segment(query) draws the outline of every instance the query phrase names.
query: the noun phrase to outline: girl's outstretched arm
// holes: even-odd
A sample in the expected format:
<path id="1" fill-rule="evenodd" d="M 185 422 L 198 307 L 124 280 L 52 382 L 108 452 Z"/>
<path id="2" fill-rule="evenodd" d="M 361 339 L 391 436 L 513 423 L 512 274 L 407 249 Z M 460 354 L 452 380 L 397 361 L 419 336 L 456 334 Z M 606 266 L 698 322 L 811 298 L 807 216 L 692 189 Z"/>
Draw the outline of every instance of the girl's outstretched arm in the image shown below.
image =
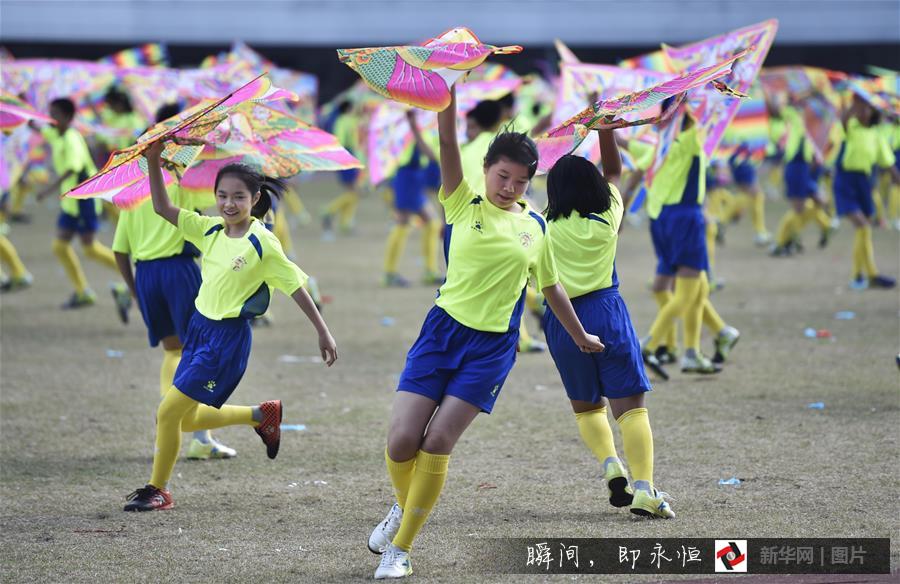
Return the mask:
<path id="1" fill-rule="evenodd" d="M 451 101 L 446 109 L 438 113 L 438 124 L 440 148 L 440 165 L 444 196 L 450 196 L 463 181 L 463 171 L 456 129 L 456 93 L 454 85 L 451 89 Z"/>
<path id="2" fill-rule="evenodd" d="M 618 186 L 622 171 L 621 156 L 619 152 L 615 136 L 615 130 L 602 129 L 598 131 L 602 167 L 604 176 L 609 183 Z"/>
<path id="3" fill-rule="evenodd" d="M 338 356 L 336 343 L 310 295 L 304 287 L 300 287 L 297 291 L 292 294 L 292 298 L 301 309 L 313 325 L 317 332 L 319 337 L 319 343 L 320 353 L 323 360 L 329 367 L 337 360 Z"/>
<path id="4" fill-rule="evenodd" d="M 168 196 L 164 180 L 161 169 L 161 155 L 166 145 L 160 140 L 151 145 L 143 154 L 147 160 L 153 207 L 156 213 L 177 227 L 180 209 L 172 203 Z"/>

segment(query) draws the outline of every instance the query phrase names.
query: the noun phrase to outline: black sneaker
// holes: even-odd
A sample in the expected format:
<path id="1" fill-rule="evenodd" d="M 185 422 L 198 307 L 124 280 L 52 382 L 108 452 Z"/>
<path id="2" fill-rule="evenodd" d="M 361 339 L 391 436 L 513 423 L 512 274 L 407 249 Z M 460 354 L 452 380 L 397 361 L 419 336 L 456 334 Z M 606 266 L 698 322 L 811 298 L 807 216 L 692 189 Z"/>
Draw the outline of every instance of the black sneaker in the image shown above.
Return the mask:
<path id="1" fill-rule="evenodd" d="M 164 489 L 159 489 L 149 484 L 144 487 L 136 490 L 129 494 L 126 498 L 128 502 L 124 507 L 124 511 L 142 511 L 165 510 L 170 509 L 175 505 L 170 492 Z"/>
<path id="2" fill-rule="evenodd" d="M 664 365 L 673 363 L 677 362 L 677 353 L 674 351 L 670 351 L 666 345 L 661 345 L 656 349 L 655 355 L 659 362 Z"/>
<path id="3" fill-rule="evenodd" d="M 830 226 L 822 230 L 818 244 L 819 249 L 823 249 L 826 248 L 834 231 L 833 227 Z"/>
<path id="4" fill-rule="evenodd" d="M 891 289 L 896 286 L 896 280 L 892 278 L 885 276 L 881 275 L 876 275 L 869 279 L 869 288 Z"/>
<path id="5" fill-rule="evenodd" d="M 123 324 L 128 324 L 129 320 L 129 313 L 132 303 L 132 297 L 127 287 L 119 284 L 111 285 L 111 293 L 116 305 L 118 315 Z"/>
<path id="6" fill-rule="evenodd" d="M 645 366 L 651 370 L 655 374 L 664 380 L 668 380 L 669 376 L 663 367 L 656 355 L 647 349 L 642 349 L 642 356 Z"/>
<path id="7" fill-rule="evenodd" d="M 96 297 L 93 292 L 87 291 L 81 294 L 73 293 L 72 295 L 66 302 L 61 305 L 61 309 L 66 310 L 78 309 L 94 305 L 96 301 Z"/>

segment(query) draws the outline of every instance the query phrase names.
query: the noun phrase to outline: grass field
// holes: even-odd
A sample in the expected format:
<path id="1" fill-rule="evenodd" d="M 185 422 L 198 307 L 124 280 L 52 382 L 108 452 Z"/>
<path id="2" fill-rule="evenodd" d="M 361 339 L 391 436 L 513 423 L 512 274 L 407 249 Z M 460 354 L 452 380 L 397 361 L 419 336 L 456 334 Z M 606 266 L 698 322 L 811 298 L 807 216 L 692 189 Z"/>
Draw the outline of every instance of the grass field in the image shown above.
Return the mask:
<path id="1" fill-rule="evenodd" d="M 378 195 L 362 202 L 358 233 L 323 244 L 318 226 L 293 228 L 298 262 L 333 299 L 324 312 L 340 348 L 336 367 L 279 358 L 316 356 L 316 337 L 300 312 L 282 295 L 273 302 L 274 326 L 256 330 L 250 367 L 230 403 L 249 404 L 278 397 L 286 402 L 285 423 L 306 424 L 306 431 L 285 433 L 278 460 L 269 462 L 256 435 L 245 426 L 220 430 L 217 437 L 240 452 L 236 460 L 178 463 L 171 486 L 177 505 L 173 511 L 125 515 L 121 510 L 125 495 L 149 479 L 161 350 L 150 349 L 137 311 L 128 327 L 118 323 L 106 286 L 114 274 L 86 261 L 84 266 L 101 302 L 84 311 L 62 312 L 57 307 L 71 291 L 49 247 L 56 211 L 32 204 L 32 226 L 13 225 L 10 236 L 36 280 L 33 289 L 2 297 L 0 428 L 0 559 L 3 582 L 327 582 L 370 580 L 378 559 L 366 549 L 366 538 L 392 502 L 383 459 L 387 419 L 398 374 L 434 295 L 424 285 L 400 291 L 379 287 L 383 246 L 390 219 Z M 445 490 L 412 555 L 416 582 L 522 581 L 522 576 L 487 576 L 472 558 L 488 537 L 892 537 L 892 565 L 897 566 L 900 400 L 898 389 L 898 296 L 896 291 L 852 292 L 847 288 L 852 232 L 845 222 L 827 250 L 816 250 L 811 226 L 804 256 L 775 260 L 753 246 L 746 222 L 727 231 L 727 245 L 719 249 L 717 275 L 728 284 L 712 297 L 722 316 L 744 335 L 724 373 L 712 379 L 674 375 L 671 381 L 657 383 L 648 400 L 656 447 L 656 484 L 672 495 L 675 521 L 639 521 L 607 504 L 596 461 L 582 445 L 555 367 L 548 355 L 521 355 L 491 416 L 479 417 L 456 448 Z M 654 265 L 647 229 L 625 228 L 616 266 L 638 332 L 647 331 L 656 309 L 647 287 Z M 884 273 L 898 275 L 898 233 L 875 231 L 877 260 Z M 304 199 L 314 211 L 337 191 L 331 178 L 304 184 Z M 401 267 L 408 277 L 420 275 L 418 235 L 412 235 Z M 806 339 L 804 328 L 830 329 L 834 340 Z M 769 203 L 768 226 L 773 231 L 785 204 Z M 740 487 L 718 486 L 719 478 L 740 477 Z M 855 311 L 855 320 L 834 320 L 837 311 Z M 822 411 L 806 407 L 811 402 L 825 402 Z"/>

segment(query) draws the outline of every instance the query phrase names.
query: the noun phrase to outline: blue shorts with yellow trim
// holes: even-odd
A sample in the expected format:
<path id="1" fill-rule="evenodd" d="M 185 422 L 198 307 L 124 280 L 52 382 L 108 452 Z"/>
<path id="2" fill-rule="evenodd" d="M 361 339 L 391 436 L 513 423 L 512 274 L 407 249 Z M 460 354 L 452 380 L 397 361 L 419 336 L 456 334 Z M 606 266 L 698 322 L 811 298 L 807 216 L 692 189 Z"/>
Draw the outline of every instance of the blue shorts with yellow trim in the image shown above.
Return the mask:
<path id="1" fill-rule="evenodd" d="M 475 330 L 459 323 L 438 306 L 434 306 L 428 313 L 418 338 L 408 353 L 406 364 L 398 383 L 398 391 L 405 391 L 425 396 L 439 403 L 447 395 L 456 397 L 490 413 L 502 387 L 515 362 L 519 333 L 517 327 L 505 333 L 496 333 Z"/>
<path id="2" fill-rule="evenodd" d="M 543 325 L 549 350 L 558 370 L 569 399 L 597 403 L 604 397 L 614 399 L 627 397 L 650 391 L 651 386 L 645 372 L 638 339 L 626 306 L 617 288 L 607 288 L 594 291 L 571 300 L 575 312 L 587 332 L 598 336 L 605 345 L 605 351 L 598 353 L 585 353 L 581 351 L 551 310 L 546 311 L 543 318 Z"/>
<path id="3" fill-rule="evenodd" d="M 249 319 L 235 318 L 219 320 L 210 320 L 196 310 L 191 318 L 180 362 L 176 371 L 173 383 L 178 390 L 196 401 L 218 408 L 224 405 L 239 383 L 247 367 L 251 348 L 252 334 Z"/>
<path id="4" fill-rule="evenodd" d="M 64 212 L 60 212 L 57 222 L 58 229 L 74 232 L 81 234 L 97 232 L 99 225 L 99 218 L 96 211 L 96 201 L 93 199 L 78 199 L 78 215 L 74 216 Z"/>
<path id="5" fill-rule="evenodd" d="M 875 207 L 872 192 L 872 185 L 870 176 L 861 172 L 848 172 L 838 168 L 835 173 L 833 185 L 835 209 L 838 215 L 842 216 L 861 212 L 867 217 L 872 217 L 875 213 Z"/>
<path id="6" fill-rule="evenodd" d="M 392 182 L 394 193 L 394 205 L 396 210 L 414 213 L 418 213 L 422 210 L 426 203 L 427 199 L 425 192 L 425 183 L 424 170 L 416 167 L 402 167 L 397 170 Z"/>
<path id="7" fill-rule="evenodd" d="M 180 255 L 167 258 L 136 262 L 135 282 L 138 304 L 144 321 L 147 327 L 150 346 L 156 347 L 164 337 L 177 335 L 183 345 L 186 341 L 189 324 L 195 309 L 195 302 L 201 283 L 200 268 L 190 255 Z"/>
<path id="8" fill-rule="evenodd" d="M 709 264 L 706 243 L 706 221 L 700 205 L 665 205 L 659 216 L 650 222 L 650 229 L 654 250 L 658 260 L 656 273 L 660 275 L 671 276 L 677 272 L 678 267 L 686 267 L 701 271 L 709 271 Z"/>

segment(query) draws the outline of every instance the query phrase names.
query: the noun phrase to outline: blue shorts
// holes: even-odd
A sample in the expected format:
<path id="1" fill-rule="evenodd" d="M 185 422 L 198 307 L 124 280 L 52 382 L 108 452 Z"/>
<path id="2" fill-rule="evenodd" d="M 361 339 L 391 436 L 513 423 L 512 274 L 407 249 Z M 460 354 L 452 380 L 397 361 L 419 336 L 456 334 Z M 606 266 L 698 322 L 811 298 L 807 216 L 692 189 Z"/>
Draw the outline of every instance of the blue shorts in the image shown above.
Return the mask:
<path id="1" fill-rule="evenodd" d="M 139 307 L 148 331 L 149 342 L 151 346 L 156 347 L 162 338 L 177 335 L 183 345 L 187 337 L 188 326 L 195 309 L 195 302 L 201 283 L 200 268 L 190 255 L 180 255 L 167 258 L 136 262 L 135 282 Z"/>
<path id="2" fill-rule="evenodd" d="M 872 184 L 869 176 L 861 172 L 848 172 L 838 168 L 835 173 L 833 185 L 835 209 L 838 215 L 842 216 L 852 214 L 856 212 L 861 212 L 867 217 L 871 217 L 876 213 L 872 193 Z"/>
<path id="3" fill-rule="evenodd" d="M 658 261 L 656 273 L 660 275 L 674 276 L 679 266 L 704 271 L 709 271 L 709 265 L 706 244 L 706 221 L 701 207 L 697 205 L 670 205 L 664 207 L 659 216 L 650 222 L 650 228 L 653 245 Z"/>
<path id="4" fill-rule="evenodd" d="M 418 338 L 408 353 L 406 364 L 398 383 L 398 391 L 405 391 L 422 395 L 440 403 L 445 395 L 453 396 L 480 408 L 486 413 L 490 413 L 504 383 L 515 362 L 519 333 L 517 328 L 504 333 L 485 332 L 466 327 L 451 317 L 440 307 L 434 306 L 428 313 Z"/>
<path id="5" fill-rule="evenodd" d="M 419 213 L 423 208 L 427 201 L 425 192 L 424 171 L 423 169 L 411 167 L 401 167 L 397 171 L 392 181 L 394 193 L 394 206 L 396 210 L 414 213 Z"/>
<path id="6" fill-rule="evenodd" d="M 354 168 L 352 169 L 347 169 L 338 171 L 338 177 L 341 184 L 348 187 L 352 187 L 356 184 L 359 173 L 359 169 Z"/>
<path id="7" fill-rule="evenodd" d="M 645 372 L 638 340 L 626 306 L 617 288 L 608 288 L 589 293 L 571 300 L 576 313 L 587 332 L 598 336 L 605 346 L 605 351 L 598 353 L 582 353 L 551 310 L 546 311 L 543 318 L 544 329 L 549 350 L 559 372 L 569 399 L 599 404 L 602 397 L 614 399 L 627 397 L 650 391 L 651 386 Z"/>
<path id="8" fill-rule="evenodd" d="M 752 186 L 756 181 L 756 168 L 751 162 L 743 162 L 730 167 L 733 180 L 734 180 L 735 184 L 743 186 Z"/>
<path id="9" fill-rule="evenodd" d="M 440 165 L 434 161 L 429 161 L 429 163 L 424 170 L 424 179 L 425 187 L 428 189 L 438 191 L 442 183 L 441 178 Z"/>
<path id="10" fill-rule="evenodd" d="M 174 385 L 182 393 L 199 402 L 218 408 L 224 404 L 237 386 L 247 367 L 251 347 L 252 335 L 249 319 L 239 318 L 224 319 L 219 321 L 208 319 L 196 310 L 190 321 L 181 359 L 174 377 Z"/>
<path id="11" fill-rule="evenodd" d="M 60 230 L 75 232 L 80 234 L 97 232 L 99 225 L 99 219 L 96 210 L 96 201 L 93 199 L 77 199 L 79 213 L 76 217 L 62 211 L 58 217 L 57 226 Z"/>
<path id="12" fill-rule="evenodd" d="M 787 197 L 804 199 L 811 197 L 817 193 L 817 181 L 818 177 L 811 171 L 810 164 L 802 160 L 795 159 L 787 163 L 784 168 L 784 176 L 786 187 Z"/>

